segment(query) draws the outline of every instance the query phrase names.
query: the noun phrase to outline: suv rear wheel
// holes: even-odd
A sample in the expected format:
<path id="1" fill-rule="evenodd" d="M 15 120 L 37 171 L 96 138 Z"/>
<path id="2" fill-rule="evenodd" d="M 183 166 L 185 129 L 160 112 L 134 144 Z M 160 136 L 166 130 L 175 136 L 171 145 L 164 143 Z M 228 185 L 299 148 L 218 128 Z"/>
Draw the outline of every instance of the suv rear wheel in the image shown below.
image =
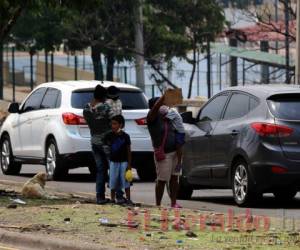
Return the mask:
<path id="1" fill-rule="evenodd" d="M 46 148 L 46 152 L 45 159 L 46 159 L 45 163 L 46 171 L 48 175 L 48 178 L 52 180 L 62 180 L 68 173 L 68 169 L 63 163 L 63 159 L 60 157 L 56 142 L 53 138 L 52 138 L 48 140 Z"/>
<path id="2" fill-rule="evenodd" d="M 1 150 L 0 161 L 1 167 L 3 174 L 8 175 L 15 175 L 19 174 L 22 166 L 21 163 L 18 163 L 14 161 L 14 159 L 11 146 L 10 139 L 8 135 L 4 135 L 1 141 L 0 152 Z"/>
<path id="3" fill-rule="evenodd" d="M 242 160 L 238 160 L 234 165 L 233 167 L 232 184 L 232 188 L 234 199 L 238 206 L 246 206 L 253 203 L 253 201 L 259 199 L 261 196 L 261 194 L 255 192 L 253 185 L 253 183 L 249 175 L 248 166 L 246 162 Z"/>
<path id="4" fill-rule="evenodd" d="M 178 189 L 177 198 L 183 200 L 187 200 L 191 199 L 192 194 L 193 192 L 193 188 L 189 185 L 188 185 L 185 180 L 181 175 L 179 178 L 179 187 Z"/>
<path id="5" fill-rule="evenodd" d="M 156 178 L 156 172 L 154 163 L 150 162 L 147 163 L 147 162 L 142 165 L 143 166 L 138 166 L 136 170 L 137 170 L 138 175 L 141 181 L 154 181 Z"/>

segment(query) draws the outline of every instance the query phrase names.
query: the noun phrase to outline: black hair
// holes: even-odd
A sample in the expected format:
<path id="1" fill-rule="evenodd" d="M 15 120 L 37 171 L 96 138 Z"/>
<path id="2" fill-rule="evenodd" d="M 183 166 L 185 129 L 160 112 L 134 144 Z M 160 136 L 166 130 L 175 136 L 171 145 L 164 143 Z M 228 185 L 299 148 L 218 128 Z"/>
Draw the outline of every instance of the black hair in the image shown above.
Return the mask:
<path id="1" fill-rule="evenodd" d="M 111 85 L 113 86 L 108 87 L 107 90 L 107 97 L 113 100 L 115 100 L 119 99 L 119 97 L 120 89 L 115 86 Z"/>
<path id="2" fill-rule="evenodd" d="M 159 97 L 154 97 L 150 99 L 149 99 L 148 103 L 149 109 L 152 109 L 155 104 L 159 99 Z"/>
<path id="3" fill-rule="evenodd" d="M 113 119 L 110 120 L 118 122 L 121 126 L 121 128 L 124 128 L 125 126 L 125 120 L 123 116 L 121 115 L 117 115 L 111 118 Z"/>
<path id="4" fill-rule="evenodd" d="M 95 88 L 94 93 L 94 98 L 98 100 L 104 100 L 106 97 L 107 91 L 103 86 L 99 85 L 98 84 Z"/>

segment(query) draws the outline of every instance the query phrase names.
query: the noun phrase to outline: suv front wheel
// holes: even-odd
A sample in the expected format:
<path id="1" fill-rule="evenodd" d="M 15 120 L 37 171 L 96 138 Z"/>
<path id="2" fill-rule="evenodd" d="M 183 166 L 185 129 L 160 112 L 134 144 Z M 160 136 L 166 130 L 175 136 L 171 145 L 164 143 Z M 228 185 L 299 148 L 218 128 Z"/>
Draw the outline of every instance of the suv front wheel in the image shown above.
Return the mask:
<path id="1" fill-rule="evenodd" d="M 14 161 L 14 159 L 11 146 L 10 139 L 8 135 L 4 135 L 1 141 L 0 152 L 1 150 L 0 161 L 1 167 L 3 174 L 8 175 L 15 175 L 19 174 L 22 166 L 21 163 L 18 163 Z"/>
<path id="2" fill-rule="evenodd" d="M 62 180 L 68 173 L 68 168 L 63 164 L 63 160 L 59 154 L 59 153 L 56 142 L 53 138 L 52 138 L 48 140 L 46 148 L 45 163 L 46 171 L 49 179 L 52 180 Z"/>

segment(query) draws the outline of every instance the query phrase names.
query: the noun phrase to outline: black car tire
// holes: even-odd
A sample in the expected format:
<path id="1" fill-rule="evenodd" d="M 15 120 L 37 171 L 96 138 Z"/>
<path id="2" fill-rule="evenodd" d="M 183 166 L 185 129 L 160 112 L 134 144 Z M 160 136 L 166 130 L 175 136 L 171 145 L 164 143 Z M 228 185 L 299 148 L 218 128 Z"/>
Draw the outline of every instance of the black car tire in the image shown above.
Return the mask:
<path id="1" fill-rule="evenodd" d="M 179 179 L 179 186 L 177 194 L 177 198 L 183 200 L 187 200 L 191 199 L 193 191 L 193 188 L 188 184 L 186 182 L 182 176 L 180 176 Z"/>
<path id="2" fill-rule="evenodd" d="M 156 177 L 156 173 L 155 166 L 152 162 L 150 163 L 146 163 L 142 166 L 138 166 L 137 169 L 136 168 L 140 180 L 143 181 L 151 181 L 149 182 L 155 181 Z"/>
<path id="3" fill-rule="evenodd" d="M 3 174 L 8 175 L 17 175 L 20 173 L 22 165 L 21 163 L 15 162 L 12 151 L 10 139 L 8 135 L 4 135 L 2 138 L 0 148 L 0 161 L 1 167 Z"/>
<path id="4" fill-rule="evenodd" d="M 46 171 L 48 175 L 48 179 L 51 180 L 62 180 L 66 177 L 68 173 L 68 169 L 62 158 L 59 153 L 55 139 L 51 138 L 50 138 L 47 143 L 46 147 L 45 156 L 45 163 Z"/>
<path id="5" fill-rule="evenodd" d="M 293 199 L 296 195 L 298 191 L 296 189 L 290 188 L 283 188 L 279 190 L 275 190 L 273 193 L 276 199 L 280 201 L 289 201 Z"/>
<path id="6" fill-rule="evenodd" d="M 244 160 L 240 159 L 233 164 L 232 179 L 232 186 L 233 196 L 235 201 L 237 205 L 242 207 L 246 206 L 251 205 L 256 201 L 258 201 L 262 196 L 263 195 L 255 191 L 254 185 L 250 175 L 249 174 L 248 166 L 246 162 Z"/>

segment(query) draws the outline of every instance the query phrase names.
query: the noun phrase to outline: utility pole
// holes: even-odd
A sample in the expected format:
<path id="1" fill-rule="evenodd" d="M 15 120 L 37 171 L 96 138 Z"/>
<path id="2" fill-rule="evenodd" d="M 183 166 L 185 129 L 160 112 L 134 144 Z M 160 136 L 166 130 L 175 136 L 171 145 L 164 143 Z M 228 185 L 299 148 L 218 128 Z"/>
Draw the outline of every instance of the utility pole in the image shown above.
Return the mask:
<path id="1" fill-rule="evenodd" d="M 278 22 L 278 0 L 275 0 L 275 21 L 277 25 Z M 277 53 L 278 55 L 278 42 L 276 39 L 275 44 L 276 55 Z"/>
<path id="2" fill-rule="evenodd" d="M 211 98 L 211 89 L 212 91 L 211 82 L 211 59 L 210 42 L 210 34 L 208 34 L 207 39 L 207 84 L 208 94 L 208 98 Z"/>
<path id="3" fill-rule="evenodd" d="M 230 69 L 230 86 L 238 86 L 238 82 L 237 67 L 237 58 L 232 56 L 230 58 L 230 65 L 229 63 Z M 229 41 L 230 48 L 231 47 L 237 47 L 237 40 L 233 38 L 232 37 Z"/>
<path id="4" fill-rule="evenodd" d="M 296 19 L 297 17 L 297 22 L 296 33 L 297 31 L 296 38 L 296 55 L 295 59 L 296 61 L 295 82 L 296 84 L 300 84 L 300 58 L 299 54 L 300 52 L 300 0 L 297 0 L 297 14 Z"/>
<path id="5" fill-rule="evenodd" d="M 288 0 L 285 0 L 284 6 L 285 16 L 285 39 L 286 57 L 286 81 L 285 81 L 288 85 L 290 82 L 289 63 L 289 17 Z"/>
<path id="6" fill-rule="evenodd" d="M 136 72 L 136 85 L 143 91 L 145 91 L 145 86 L 144 65 L 144 51 L 143 30 L 143 21 L 142 4 L 142 0 L 139 0 L 139 5 L 137 8 L 136 12 L 135 33 L 135 48 L 136 52 L 135 56 Z"/>

